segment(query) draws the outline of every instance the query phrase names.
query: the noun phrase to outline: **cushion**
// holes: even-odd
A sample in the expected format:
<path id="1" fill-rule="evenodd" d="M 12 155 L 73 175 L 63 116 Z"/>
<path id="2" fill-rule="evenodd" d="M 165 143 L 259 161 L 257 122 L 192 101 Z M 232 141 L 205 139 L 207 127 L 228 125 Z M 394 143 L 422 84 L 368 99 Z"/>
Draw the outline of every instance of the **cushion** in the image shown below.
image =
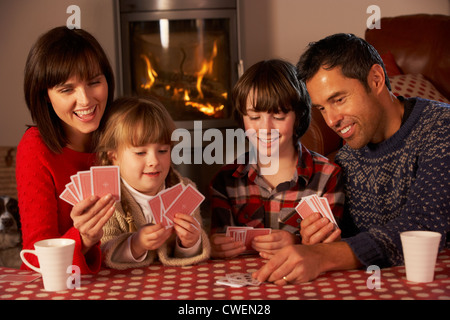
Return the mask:
<path id="1" fill-rule="evenodd" d="M 382 59 L 385 66 L 386 72 L 388 76 L 389 77 L 403 74 L 396 62 L 395 59 L 394 55 L 389 51 L 389 52 L 379 55 Z"/>
<path id="2" fill-rule="evenodd" d="M 423 75 L 419 74 L 406 74 L 404 75 L 388 76 L 391 83 L 392 92 L 397 96 L 412 97 L 419 97 L 427 99 L 449 103 L 449 100 L 444 97 L 434 86 L 431 82 L 426 79 Z"/>

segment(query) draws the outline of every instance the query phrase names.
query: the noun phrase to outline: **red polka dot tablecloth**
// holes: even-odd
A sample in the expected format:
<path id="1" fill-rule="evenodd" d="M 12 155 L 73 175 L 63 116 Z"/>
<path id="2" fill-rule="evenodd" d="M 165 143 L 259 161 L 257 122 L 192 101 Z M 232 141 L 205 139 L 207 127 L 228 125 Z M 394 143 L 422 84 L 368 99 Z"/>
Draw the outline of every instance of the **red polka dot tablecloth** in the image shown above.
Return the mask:
<path id="1" fill-rule="evenodd" d="M 438 255 L 435 273 L 435 281 L 428 283 L 414 283 L 407 281 L 404 267 L 397 267 L 381 269 L 377 281 L 372 281 L 376 273 L 365 270 L 356 270 L 327 272 L 313 281 L 298 285 L 291 284 L 282 286 L 266 283 L 260 285 L 237 288 L 216 284 L 217 279 L 229 273 L 246 273 L 258 270 L 266 261 L 256 256 L 251 256 L 228 260 L 211 260 L 197 265 L 184 267 L 167 267 L 157 264 L 144 268 L 121 270 L 103 269 L 96 275 L 81 275 L 80 288 L 57 292 L 47 292 L 43 290 L 42 278 L 30 283 L 0 281 L 0 300 L 24 299 L 29 300 L 68 300 L 72 299 L 89 300 L 105 300 L 109 299 L 126 300 L 230 300 L 305 300 L 309 299 L 328 300 L 351 300 L 374 299 L 397 300 L 403 299 L 450 300 L 450 248 Z M 5 268 L 0 268 L 0 275 L 23 274 L 31 274 L 31 272 Z"/>

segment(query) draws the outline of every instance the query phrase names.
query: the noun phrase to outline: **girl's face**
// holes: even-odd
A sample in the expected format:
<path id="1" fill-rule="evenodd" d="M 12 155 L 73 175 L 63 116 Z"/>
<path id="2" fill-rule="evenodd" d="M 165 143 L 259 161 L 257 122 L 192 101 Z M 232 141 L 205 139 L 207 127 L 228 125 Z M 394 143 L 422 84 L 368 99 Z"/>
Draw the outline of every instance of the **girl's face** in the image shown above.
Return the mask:
<path id="1" fill-rule="evenodd" d="M 279 157 L 294 149 L 293 139 L 294 135 L 295 112 L 291 111 L 284 113 L 281 112 L 277 114 L 273 113 L 255 111 L 252 102 L 251 95 L 249 95 L 247 106 L 247 115 L 243 115 L 243 121 L 246 132 L 250 129 L 254 129 L 254 135 L 249 137 L 249 139 L 257 148 L 260 153 L 267 149 L 267 156 L 275 155 L 275 152 L 279 151 Z M 273 132 L 272 129 L 278 130 Z M 278 146 L 278 150 L 274 149 Z"/>
<path id="2" fill-rule="evenodd" d="M 125 180 L 128 184 L 136 190 L 144 194 L 153 196 L 163 189 L 165 180 L 171 166 L 171 150 L 170 145 L 151 143 L 144 146 L 137 147 L 129 146 L 120 148 L 118 152 L 111 152 L 111 158 L 114 165 L 120 166 L 120 170 L 121 178 Z"/>
<path id="3" fill-rule="evenodd" d="M 64 83 L 48 89 L 48 96 L 55 112 L 62 121 L 65 132 L 71 144 L 76 144 L 84 138 L 86 134 L 91 133 L 97 129 L 106 107 L 108 96 L 108 85 L 105 77 L 102 73 L 86 81 L 79 80 L 77 76 L 72 76 Z"/>

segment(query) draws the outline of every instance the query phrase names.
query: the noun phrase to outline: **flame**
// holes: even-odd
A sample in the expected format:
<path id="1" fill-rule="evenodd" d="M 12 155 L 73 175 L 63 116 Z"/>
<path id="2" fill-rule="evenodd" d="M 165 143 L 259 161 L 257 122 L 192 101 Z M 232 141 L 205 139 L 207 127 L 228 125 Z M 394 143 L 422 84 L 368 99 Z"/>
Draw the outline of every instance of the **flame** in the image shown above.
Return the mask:
<path id="1" fill-rule="evenodd" d="M 153 85 L 156 80 L 156 78 L 158 75 L 154 69 L 152 67 L 151 63 L 149 59 L 146 55 L 142 54 L 139 56 L 145 61 L 146 65 L 147 74 L 149 79 L 148 78 L 147 83 L 141 85 L 142 88 L 149 90 Z"/>
<path id="2" fill-rule="evenodd" d="M 224 109 L 224 105 L 217 106 L 214 106 L 208 102 L 205 104 L 189 101 L 188 100 L 185 104 L 189 106 L 191 106 L 198 109 L 198 110 L 207 115 L 212 116 L 218 112 Z"/>
<path id="3" fill-rule="evenodd" d="M 197 83 L 196 87 L 198 91 L 199 95 L 199 98 L 202 99 L 204 98 L 203 92 L 201 88 L 201 84 L 206 73 L 212 74 L 213 69 L 213 65 L 214 59 L 217 55 L 217 41 L 218 40 L 214 41 L 211 57 L 209 60 L 203 61 L 201 69 L 197 74 Z"/>
<path id="4" fill-rule="evenodd" d="M 209 71 L 209 67 L 207 62 L 203 62 L 201 70 L 197 73 L 197 83 L 196 87 L 198 91 L 200 100 L 201 99 L 205 98 L 204 97 L 201 87 L 201 85 L 204 75 Z"/>
<path id="5" fill-rule="evenodd" d="M 170 85 L 165 86 L 166 93 L 173 89 L 173 94 L 172 99 L 185 101 L 185 106 L 190 106 L 197 109 L 204 114 L 211 116 L 224 109 L 224 105 L 215 106 L 208 102 L 204 103 L 196 102 L 191 100 L 190 94 L 193 94 L 187 89 L 178 87 L 173 87 Z M 200 100 L 204 99 L 204 94 L 202 90 L 202 82 L 206 74 L 212 75 L 213 71 L 214 61 L 218 51 L 217 46 L 217 41 L 214 41 L 213 48 L 210 59 L 205 59 L 202 63 L 201 69 L 196 74 L 197 77 L 196 82 L 196 87 L 198 94 L 196 99 Z M 149 58 L 144 54 L 139 55 L 146 62 L 146 71 L 148 78 L 145 83 L 140 86 L 146 90 L 150 90 L 155 82 L 158 75 L 156 71 L 153 68 Z M 227 99 L 227 92 L 225 92 L 220 95 L 226 99 Z"/>

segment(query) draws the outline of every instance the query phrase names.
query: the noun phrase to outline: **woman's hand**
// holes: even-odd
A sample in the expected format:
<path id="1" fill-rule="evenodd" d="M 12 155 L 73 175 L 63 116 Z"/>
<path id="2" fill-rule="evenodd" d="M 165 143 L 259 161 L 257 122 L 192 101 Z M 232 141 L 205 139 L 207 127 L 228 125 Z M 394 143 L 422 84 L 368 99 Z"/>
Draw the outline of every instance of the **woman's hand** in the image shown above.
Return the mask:
<path id="1" fill-rule="evenodd" d="M 73 221 L 74 226 L 80 233 L 82 244 L 82 251 L 84 255 L 90 248 L 100 241 L 103 235 L 103 226 L 113 214 L 115 210 L 115 199 L 109 194 L 99 199 L 97 196 L 92 196 L 81 201 L 74 206 L 70 215 Z"/>

